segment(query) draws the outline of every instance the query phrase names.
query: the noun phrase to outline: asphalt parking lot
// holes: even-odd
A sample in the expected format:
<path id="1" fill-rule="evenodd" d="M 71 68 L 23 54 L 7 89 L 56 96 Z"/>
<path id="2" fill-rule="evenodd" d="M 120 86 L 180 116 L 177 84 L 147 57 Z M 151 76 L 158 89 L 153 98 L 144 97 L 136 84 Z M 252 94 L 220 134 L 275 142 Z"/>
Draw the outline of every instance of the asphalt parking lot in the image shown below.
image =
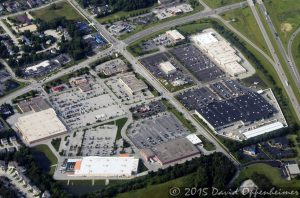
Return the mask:
<path id="1" fill-rule="evenodd" d="M 138 105 L 130 108 L 131 113 L 132 112 L 134 120 L 135 119 L 139 119 L 154 116 L 152 115 L 156 115 L 159 113 L 166 111 L 166 107 L 164 105 L 161 101 L 155 101 L 145 104 Z"/>
<path id="2" fill-rule="evenodd" d="M 225 76 L 225 73 L 213 62 L 204 54 L 193 45 L 189 44 L 187 45 L 182 45 L 184 46 L 177 47 L 169 51 L 177 58 L 175 59 L 177 59 L 201 82 L 208 82 Z"/>
<path id="3" fill-rule="evenodd" d="M 141 44 L 141 47 L 143 51 L 148 51 L 156 49 L 160 46 L 167 46 L 172 44 L 172 41 L 168 38 L 166 34 L 161 34 L 163 35 L 159 35 L 159 36 L 152 39 L 146 41 Z"/>
<path id="4" fill-rule="evenodd" d="M 149 148 L 155 145 L 170 141 L 180 137 L 188 136 L 189 132 L 180 122 L 175 116 L 168 112 L 164 112 L 154 116 L 134 122 L 132 126 L 128 130 L 128 136 L 132 141 L 136 147 L 140 149 L 145 148 Z"/>
<path id="5" fill-rule="evenodd" d="M 150 90 L 147 89 L 147 90 L 136 92 L 135 94 L 131 94 L 125 89 L 123 84 L 121 82 L 120 84 L 119 78 L 122 76 L 120 75 L 116 76 L 114 76 L 105 81 L 106 84 L 119 99 L 121 99 L 122 102 L 127 105 L 130 104 L 135 103 L 149 99 L 154 97 Z"/>
<path id="6" fill-rule="evenodd" d="M 84 136 L 81 148 L 81 155 L 84 156 L 109 156 L 113 154 L 114 147 L 114 143 L 116 138 L 117 132 L 117 126 L 115 125 L 105 125 L 103 126 L 93 127 L 86 130 Z"/>
<path id="7" fill-rule="evenodd" d="M 63 119 L 70 129 L 72 129 L 85 126 L 117 117 L 125 114 L 125 110 L 121 107 L 118 104 L 112 96 L 104 89 L 103 85 L 98 83 L 95 81 L 91 83 L 91 90 L 84 92 L 75 88 L 72 88 L 62 92 L 50 95 L 50 101 L 55 109 Z"/>
<path id="8" fill-rule="evenodd" d="M 172 83 L 172 82 L 181 80 L 187 83 L 192 83 L 192 81 L 191 77 L 187 74 L 184 73 L 174 58 L 169 55 L 166 53 L 160 53 L 153 55 L 143 58 L 140 60 L 143 65 L 157 78 L 166 80 L 168 83 Z M 172 64 L 176 69 L 176 71 L 171 73 L 172 74 L 166 74 L 159 68 L 159 64 L 168 61 L 170 61 Z"/>

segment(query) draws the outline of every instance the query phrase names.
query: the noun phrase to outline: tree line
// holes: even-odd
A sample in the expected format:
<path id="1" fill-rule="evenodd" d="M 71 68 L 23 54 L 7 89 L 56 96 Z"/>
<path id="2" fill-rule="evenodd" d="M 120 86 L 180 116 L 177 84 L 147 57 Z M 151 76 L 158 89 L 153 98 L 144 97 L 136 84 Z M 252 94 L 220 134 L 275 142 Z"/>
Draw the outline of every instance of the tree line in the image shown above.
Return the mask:
<path id="1" fill-rule="evenodd" d="M 104 6 L 108 5 L 112 12 L 113 13 L 119 11 L 128 11 L 140 9 L 149 7 L 153 5 L 158 1 L 156 0 L 79 0 L 79 3 L 85 8 L 89 6 L 89 5 L 98 6 Z"/>
<path id="2" fill-rule="evenodd" d="M 194 174 L 188 182 L 187 186 L 206 187 L 215 187 L 221 189 L 226 189 L 227 185 L 232 178 L 236 171 L 234 164 L 225 156 L 221 153 L 214 153 L 207 156 L 203 156 L 199 158 L 195 158 L 182 164 L 176 164 L 175 166 L 169 167 L 165 169 L 160 169 L 156 172 L 150 171 L 148 175 L 136 178 L 137 179 L 130 180 L 124 183 L 108 186 L 104 188 L 97 192 L 88 194 L 82 197 L 90 198 L 95 197 L 113 197 L 120 193 L 128 192 L 131 191 L 147 187 L 149 185 L 154 185 L 159 184 L 191 174 Z"/>

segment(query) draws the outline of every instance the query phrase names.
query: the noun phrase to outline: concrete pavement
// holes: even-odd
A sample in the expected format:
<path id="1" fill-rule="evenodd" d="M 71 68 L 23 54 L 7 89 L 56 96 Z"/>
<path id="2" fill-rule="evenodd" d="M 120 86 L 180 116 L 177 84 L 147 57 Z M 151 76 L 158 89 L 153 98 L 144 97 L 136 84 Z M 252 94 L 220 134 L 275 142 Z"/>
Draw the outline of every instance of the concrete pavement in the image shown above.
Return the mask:
<path id="1" fill-rule="evenodd" d="M 28 80 L 21 78 L 17 77 L 15 74 L 15 73 L 7 63 L 5 60 L 1 59 L 0 58 L 0 63 L 5 66 L 5 68 L 10 75 L 11 75 L 12 79 L 13 79 L 20 82 L 29 83 L 35 82 L 36 81 L 32 79 Z"/>
<path id="2" fill-rule="evenodd" d="M 292 51 L 292 45 L 295 38 L 300 32 L 300 26 L 291 36 L 288 42 L 288 48 L 287 46 L 288 51 L 288 55 L 293 64 L 295 69 L 298 73 L 299 74 L 300 72 L 299 68 L 297 71 L 296 63 L 295 63 Z"/>
<path id="3" fill-rule="evenodd" d="M 266 20 L 272 33 L 273 37 L 274 37 L 276 42 L 283 57 L 286 65 L 287 65 L 290 72 L 298 88 L 299 91 L 300 89 L 300 77 L 299 73 L 296 68 L 295 64 L 289 59 L 292 57 L 289 57 L 281 40 L 277 33 L 277 32 L 273 23 L 267 12 L 267 11 L 263 3 L 263 1 L 260 5 L 259 3 L 259 7 L 262 13 L 265 13 Z"/>
<path id="4" fill-rule="evenodd" d="M 101 57 L 107 55 L 111 53 L 112 48 L 111 47 L 97 54 L 78 64 L 74 66 L 67 68 L 68 69 L 63 69 L 52 75 L 47 77 L 44 79 L 37 82 L 38 81 L 34 81 L 29 85 L 10 94 L 2 97 L 0 99 L 0 104 L 2 104 L 10 101 L 18 96 L 19 96 L 26 93 L 27 92 L 33 90 L 41 90 L 42 89 L 42 85 L 55 79 L 65 75 L 73 72 L 74 71 L 84 67 L 88 67 L 89 64 L 95 61 Z"/>
<path id="5" fill-rule="evenodd" d="M 290 98 L 298 118 L 300 121 L 300 107 L 296 97 L 291 87 L 291 86 L 288 85 L 288 78 L 287 78 L 282 66 L 277 55 L 270 39 L 263 24 L 259 15 L 254 5 L 252 0 L 248 0 L 251 10 L 257 22 L 265 40 L 270 51 L 275 64 L 273 65 L 281 81 L 282 82 L 283 82 L 285 86 L 284 87 L 289 97 Z"/>
<path id="6" fill-rule="evenodd" d="M 144 37 L 148 35 L 164 29 L 166 29 L 194 21 L 209 17 L 209 16 L 226 12 L 246 6 L 247 6 L 247 2 L 240 2 L 242 3 L 237 3 L 218 8 L 211 10 L 206 10 L 190 15 L 176 19 L 163 23 L 139 32 L 125 39 L 124 42 L 127 44 L 129 44 Z"/>

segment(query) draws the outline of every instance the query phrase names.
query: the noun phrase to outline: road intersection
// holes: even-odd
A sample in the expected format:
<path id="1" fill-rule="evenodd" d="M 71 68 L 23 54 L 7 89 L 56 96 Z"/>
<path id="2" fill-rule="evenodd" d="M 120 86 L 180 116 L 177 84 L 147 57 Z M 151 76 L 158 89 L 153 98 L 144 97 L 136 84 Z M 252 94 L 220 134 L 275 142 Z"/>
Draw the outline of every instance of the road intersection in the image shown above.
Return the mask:
<path id="1" fill-rule="evenodd" d="M 272 54 L 273 60 L 264 52 L 258 47 L 234 28 L 217 14 L 226 12 L 235 9 L 247 6 L 247 1 L 230 5 L 215 9 L 211 9 L 207 6 L 203 6 L 206 8 L 203 11 L 187 16 L 168 21 L 142 31 L 129 37 L 123 41 L 119 41 L 110 34 L 103 25 L 98 22 L 95 18 L 88 13 L 74 0 L 67 0 L 93 27 L 112 45 L 108 49 L 104 50 L 82 62 L 72 67 L 58 71 L 53 75 L 42 80 L 29 82 L 29 85 L 10 94 L 0 99 L 0 104 L 10 101 L 16 97 L 34 89 L 42 89 L 42 85 L 55 79 L 79 69 L 87 66 L 101 57 L 117 52 L 124 56 L 132 65 L 135 71 L 145 77 L 147 81 L 151 83 L 156 90 L 160 92 L 162 96 L 169 100 L 172 104 L 177 107 L 180 112 L 196 126 L 198 134 L 201 134 L 216 146 L 216 151 L 222 152 L 227 156 L 238 166 L 239 162 L 235 158 L 223 144 L 208 131 L 197 122 L 192 116 L 173 96 L 173 94 L 168 91 L 144 68 L 142 64 L 126 50 L 127 45 L 150 34 L 161 30 L 197 20 L 205 18 L 213 17 L 223 22 L 226 26 L 237 34 L 257 50 L 272 64 L 273 64 L 282 81 L 287 80 L 273 47 L 270 42 L 270 40 L 266 34 L 266 32 L 263 33 L 265 39 Z M 293 92 L 289 85 L 284 89 L 286 89 L 293 103 L 294 107 L 299 108 L 297 101 Z M 262 32 L 264 28 L 260 20 L 258 20 L 258 12 L 253 11 Z M 300 109 L 297 113 L 300 119 Z M 38 9 L 47 6 L 47 5 L 37 8 Z M 250 6 L 252 10 L 254 6 Z M 8 16 L 3 16 L 2 19 Z M 12 15 L 18 15 L 16 13 Z"/>

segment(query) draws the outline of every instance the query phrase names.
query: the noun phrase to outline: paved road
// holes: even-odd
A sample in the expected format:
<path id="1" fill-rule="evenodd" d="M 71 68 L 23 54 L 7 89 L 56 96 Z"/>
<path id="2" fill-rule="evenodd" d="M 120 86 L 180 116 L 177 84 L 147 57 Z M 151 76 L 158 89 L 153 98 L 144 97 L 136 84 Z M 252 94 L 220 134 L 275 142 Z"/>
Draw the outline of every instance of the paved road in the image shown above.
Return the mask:
<path id="1" fill-rule="evenodd" d="M 261 11 L 261 12 L 265 14 L 266 20 L 272 33 L 273 37 L 274 37 L 277 44 L 287 66 L 288 65 L 289 72 L 291 73 L 294 80 L 295 81 L 299 91 L 300 89 L 300 76 L 297 70 L 295 64 L 289 59 L 292 57 L 289 57 L 281 40 L 277 33 L 277 32 L 273 23 L 270 17 L 267 13 L 266 7 L 265 7 L 263 3 L 261 3 L 260 5 L 259 3 L 259 7 Z"/>
<path id="2" fill-rule="evenodd" d="M 173 27 L 197 20 L 209 17 L 210 16 L 216 14 L 220 14 L 226 12 L 246 6 L 247 6 L 247 1 L 239 3 L 233 4 L 215 9 L 207 10 L 202 11 L 188 16 L 169 21 L 147 29 L 143 31 L 137 33 L 125 39 L 124 41 L 127 45 L 146 36 L 153 33 L 164 29 Z"/>
<path id="3" fill-rule="evenodd" d="M 277 55 L 273 46 L 268 35 L 264 26 L 262 22 L 258 12 L 257 12 L 256 8 L 253 4 L 252 0 L 248 0 L 252 13 L 253 13 L 256 20 L 262 33 L 264 38 L 271 53 L 273 59 L 275 63 L 273 65 L 282 83 L 283 82 L 284 83 L 284 87 L 289 97 L 290 98 L 298 118 L 299 120 L 300 118 L 300 107 L 295 95 L 291 87 L 285 82 L 288 82 L 288 78 L 286 76 L 282 66 Z"/>
<path id="4" fill-rule="evenodd" d="M 62 76 L 70 73 L 81 68 L 86 67 L 91 63 L 102 57 L 103 57 L 111 53 L 112 52 L 112 48 L 111 47 L 97 54 L 78 64 L 72 67 L 58 71 L 58 72 L 40 81 L 34 81 L 29 85 L 10 94 L 2 97 L 0 99 L 0 104 L 11 102 L 11 100 L 31 90 L 43 90 L 42 86 L 43 84 L 53 80 Z"/>
<path id="5" fill-rule="evenodd" d="M 0 25 L 9 36 L 12 40 L 14 44 L 14 45 L 19 46 L 19 43 L 17 38 L 12 32 L 1 19 L 0 21 Z"/>
<path id="6" fill-rule="evenodd" d="M 261 54 L 273 65 L 275 64 L 273 59 L 265 52 L 250 40 L 236 29 L 227 21 L 223 19 L 223 18 L 219 16 L 215 16 L 215 18 L 219 20 L 228 28 L 235 33 L 249 44 L 254 48 Z"/>
<path id="7" fill-rule="evenodd" d="M 79 5 L 77 1 L 73 0 L 68 0 L 68 1 L 74 8 L 75 9 L 92 25 L 93 25 L 98 32 L 100 34 L 110 43 L 113 45 L 117 44 L 118 42 L 118 40 L 113 37 L 106 29 L 103 25 L 102 25 L 92 16 L 88 13 Z"/>
<path id="8" fill-rule="evenodd" d="M 295 67 L 295 69 L 298 73 L 299 75 L 300 71 L 300 70 L 297 70 L 296 63 L 295 63 L 292 51 L 292 45 L 295 38 L 300 32 L 300 28 L 298 28 L 291 36 L 288 42 L 288 55 L 290 59 L 292 62 L 292 63 Z"/>
<path id="9" fill-rule="evenodd" d="M 198 132 L 202 134 L 206 138 L 210 141 L 215 144 L 216 150 L 222 152 L 230 158 L 236 164 L 240 164 L 230 153 L 219 141 L 196 122 L 192 117 L 187 110 L 183 108 L 181 104 L 174 98 L 172 94 L 167 91 L 131 54 L 125 50 L 127 45 L 123 42 L 119 41 L 112 36 L 110 34 L 105 28 L 104 26 L 100 24 L 83 9 L 79 6 L 77 2 L 73 0 L 68 0 L 71 4 L 83 17 L 89 21 L 106 40 L 113 45 L 108 49 L 95 56 L 91 57 L 87 60 L 77 65 L 67 69 L 60 71 L 52 76 L 48 77 L 42 81 L 32 83 L 28 86 L 0 99 L 0 104 L 1 104 L 27 92 L 34 89 L 42 89 L 42 84 L 50 81 L 54 79 L 86 66 L 90 63 L 96 60 L 100 56 L 104 56 L 108 54 L 113 49 L 117 51 L 123 55 L 133 66 L 136 71 L 141 74 L 166 98 L 184 114 L 186 118 L 192 121 L 192 124 L 196 126 Z M 189 22 L 202 18 L 217 14 L 231 10 L 246 6 L 246 2 L 243 2 L 223 7 L 213 10 L 209 9 L 205 9 L 204 11 L 185 17 L 179 18 L 159 25 L 151 29 L 149 29 L 131 37 L 129 37 L 127 41 L 131 42 L 144 36 L 168 27 L 171 27 Z"/>
<path id="10" fill-rule="evenodd" d="M 0 58 L 0 63 L 5 66 L 5 68 L 11 76 L 12 78 L 13 79 L 17 81 L 27 83 L 31 83 L 35 81 L 36 80 L 29 79 L 31 80 L 27 80 L 22 78 L 17 77 L 14 72 L 11 68 L 7 63 L 5 60 L 1 59 Z"/>
<path id="11" fill-rule="evenodd" d="M 105 27 L 98 23 L 98 21 L 88 17 L 90 15 L 86 11 L 79 6 L 78 3 L 73 0 L 68 0 L 81 14 L 83 16 L 90 19 L 90 20 L 102 36 L 104 36 L 108 41 L 112 43 L 114 49 L 124 56 L 131 64 L 134 70 L 138 73 L 145 77 L 147 81 L 151 83 L 156 90 L 158 91 L 176 107 L 179 111 L 183 113 L 186 118 L 192 122 L 192 124 L 196 126 L 198 132 L 199 132 L 206 138 L 216 146 L 216 150 L 223 153 L 229 157 L 234 163 L 238 165 L 240 163 L 230 153 L 225 146 L 220 146 L 223 144 L 220 142 L 209 133 L 195 121 L 187 110 L 183 108 L 181 104 L 173 97 L 171 93 L 164 88 L 146 69 L 139 63 L 137 59 L 130 54 L 126 49 L 127 45 L 123 42 L 119 41 L 110 35 L 110 34 L 105 28 Z M 226 6 L 216 11 L 212 10 L 208 13 L 214 14 L 223 11 L 232 9 L 235 7 L 237 8 L 245 5 L 245 3 L 237 3 L 239 4 L 234 4 L 230 6 Z M 184 18 L 179 18 L 172 21 L 161 24 L 160 26 L 165 24 L 171 26 L 176 25 L 179 20 L 179 24 L 185 23 L 188 21 L 181 21 L 185 18 L 186 19 L 187 17 L 182 17 Z M 196 20 L 199 15 L 197 14 L 190 18 Z M 158 29 L 154 27 L 153 29 Z M 108 38 L 105 36 L 108 35 Z"/>
<path id="12" fill-rule="evenodd" d="M 183 113 L 184 117 L 191 121 L 192 123 L 196 128 L 198 132 L 199 133 L 200 133 L 211 142 L 216 146 L 216 150 L 223 153 L 231 159 L 234 163 L 238 165 L 239 163 L 224 146 L 220 146 L 223 144 L 220 142 L 213 136 L 208 132 L 194 120 L 189 112 L 175 99 L 169 91 L 165 89 L 163 85 L 159 84 L 161 83 L 156 80 L 156 78 L 151 75 L 146 68 L 143 67 L 141 63 L 137 61 L 135 57 L 134 57 L 127 51 L 123 48 L 122 53 L 122 54 L 132 65 L 135 71 L 142 75 L 147 81 L 151 83 L 156 90 L 161 93 L 163 97 L 170 101 L 173 106 L 177 107 L 178 110 L 182 113 Z"/>
<path id="13" fill-rule="evenodd" d="M 57 3 L 65 0 L 54 0 L 54 1 L 47 4 L 45 4 L 41 6 L 30 9 L 25 10 L 18 12 L 6 15 L 0 16 L 0 20 L 4 19 L 8 17 L 11 17 L 26 13 L 27 12 L 29 12 L 41 9 L 49 6 L 55 3 Z"/>

